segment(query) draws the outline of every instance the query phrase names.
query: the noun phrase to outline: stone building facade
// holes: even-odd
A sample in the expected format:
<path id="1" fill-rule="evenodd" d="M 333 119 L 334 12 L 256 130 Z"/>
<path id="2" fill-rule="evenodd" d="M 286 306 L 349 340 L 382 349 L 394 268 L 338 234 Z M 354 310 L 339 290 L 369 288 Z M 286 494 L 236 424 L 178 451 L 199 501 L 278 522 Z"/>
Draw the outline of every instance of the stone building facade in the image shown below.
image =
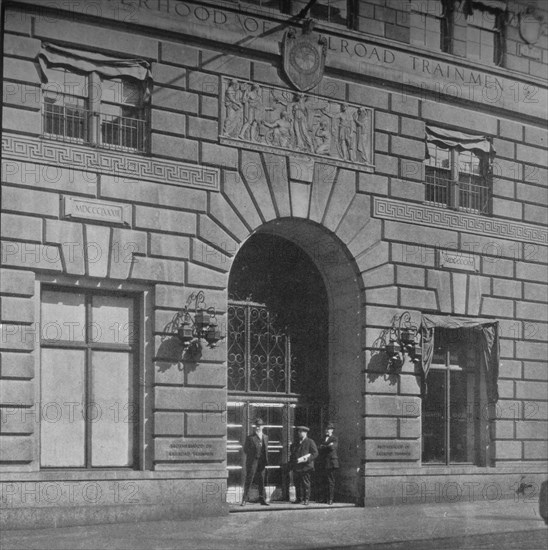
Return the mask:
<path id="1" fill-rule="evenodd" d="M 317 1 L 312 10 L 313 30 L 298 16 L 306 1 L 254 1 L 102 0 L 41 3 L 21 0 L 3 5 L 2 218 L 0 459 L 3 525 L 14 527 L 163 518 L 224 513 L 239 496 L 241 444 L 255 414 L 263 415 L 275 446 L 270 474 L 271 498 L 289 498 L 287 463 L 292 429 L 297 422 L 309 422 L 316 439 L 328 420 L 336 424 L 341 462 L 337 499 L 368 505 L 437 500 L 536 498 L 535 489 L 546 476 L 548 412 L 546 286 L 547 253 L 547 14 L 544 3 L 515 1 L 442 2 L 422 0 Z M 183 345 L 176 330 L 206 311 L 205 331 Z M 282 302 L 289 329 L 278 333 L 266 308 Z M 279 278 L 278 298 L 264 294 L 269 273 Z M 308 46 L 292 50 L 289 40 L 304 40 Z M 254 315 L 266 319 L 260 329 L 249 320 Z M 293 367 L 286 333 L 292 332 Z"/>

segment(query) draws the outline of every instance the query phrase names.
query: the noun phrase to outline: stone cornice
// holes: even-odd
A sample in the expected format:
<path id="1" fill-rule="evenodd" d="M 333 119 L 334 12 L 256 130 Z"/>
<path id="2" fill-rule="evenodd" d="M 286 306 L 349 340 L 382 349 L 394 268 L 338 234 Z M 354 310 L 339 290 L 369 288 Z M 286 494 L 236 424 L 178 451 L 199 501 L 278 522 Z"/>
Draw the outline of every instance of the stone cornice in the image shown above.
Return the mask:
<path id="1" fill-rule="evenodd" d="M 530 224 L 502 219 L 489 217 L 413 203 L 405 202 L 387 198 L 375 197 L 373 208 L 373 217 L 401 222 L 453 230 L 482 235 L 490 237 L 548 245 L 548 230 L 544 228 Z"/>
<path id="2" fill-rule="evenodd" d="M 218 192 L 220 183 L 220 171 L 216 168 L 163 159 L 153 158 L 117 151 L 92 147 L 12 134 L 4 132 L 2 139 L 2 154 L 4 159 L 13 159 L 77 170 L 89 171 L 116 176 L 120 178 L 136 179 L 181 186 L 207 189 Z"/>

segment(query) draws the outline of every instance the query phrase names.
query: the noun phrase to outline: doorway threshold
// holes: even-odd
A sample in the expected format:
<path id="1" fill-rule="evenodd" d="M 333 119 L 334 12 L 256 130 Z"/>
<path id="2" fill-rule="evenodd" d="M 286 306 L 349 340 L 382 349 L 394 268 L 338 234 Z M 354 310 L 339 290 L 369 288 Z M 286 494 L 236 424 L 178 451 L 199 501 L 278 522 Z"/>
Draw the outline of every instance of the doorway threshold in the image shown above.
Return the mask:
<path id="1" fill-rule="evenodd" d="M 329 509 L 352 508 L 356 507 L 356 504 L 352 503 L 335 502 L 331 505 L 312 501 L 306 506 L 302 504 L 295 504 L 285 501 L 275 501 L 269 503 L 269 506 L 265 506 L 258 503 L 248 503 L 244 506 L 237 504 L 229 504 L 229 512 L 232 513 L 255 512 L 270 512 L 290 510 L 298 511 L 307 510 Z"/>

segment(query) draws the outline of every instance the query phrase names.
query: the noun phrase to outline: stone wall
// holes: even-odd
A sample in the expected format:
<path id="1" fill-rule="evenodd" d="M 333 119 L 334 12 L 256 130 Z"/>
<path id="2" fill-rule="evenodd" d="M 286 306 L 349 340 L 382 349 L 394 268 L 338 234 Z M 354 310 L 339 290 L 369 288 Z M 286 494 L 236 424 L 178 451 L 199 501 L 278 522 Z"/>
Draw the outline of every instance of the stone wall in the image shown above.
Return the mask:
<path id="1" fill-rule="evenodd" d="M 178 24 L 188 34 L 187 21 L 166 21 L 169 15 L 134 6 L 133 19 L 123 21 L 106 11 L 98 18 L 54 14 L 26 7 L 24 3 L 7 11 L 5 29 L 2 198 L 2 380 L 1 466 L 8 472 L 37 472 L 34 479 L 48 479 L 39 469 L 38 426 L 30 416 L 12 413 L 32 410 L 39 398 L 39 348 L 34 324 L 38 318 L 40 285 L 45 282 L 121 289 L 150 296 L 143 303 L 145 333 L 142 399 L 147 423 L 141 437 L 142 477 L 150 471 L 175 470 L 180 480 L 200 478 L 204 483 L 221 483 L 225 473 L 226 346 L 204 350 L 198 363 L 181 359 L 183 349 L 165 329 L 193 290 L 204 289 L 209 304 L 216 304 L 223 324 L 227 297 L 227 277 L 232 259 L 246 238 L 269 222 L 291 220 L 312 251 L 315 247 L 313 225 L 329 233 L 351 268 L 356 294 L 340 292 L 347 310 L 356 302 L 357 369 L 361 395 L 353 404 L 359 413 L 352 441 L 366 467 L 381 462 L 370 449 L 382 442 L 409 442 L 410 454 L 391 465 L 419 467 L 420 451 L 419 387 L 417 373 L 409 366 L 397 377 L 381 375 L 372 358 L 378 351 L 375 342 L 397 314 L 409 309 L 416 320 L 420 312 L 493 318 L 501 323 L 500 401 L 491 431 L 494 464 L 537 465 L 548 458 L 547 431 L 546 266 L 548 259 L 546 231 L 546 132 L 536 104 L 525 99 L 523 81 L 516 80 L 514 101 L 491 104 L 481 99 L 452 101 L 448 95 L 427 93 L 395 71 L 383 73 L 374 60 L 349 63 L 343 54 L 331 52 L 323 82 L 310 93 L 320 100 L 352 103 L 374 110 L 374 171 L 342 166 L 297 154 L 220 142 L 224 106 L 222 76 L 289 89 L 281 74 L 277 41 L 267 37 L 247 45 L 241 53 L 221 41 L 232 31 L 230 26 L 218 36 L 204 25 L 195 27 L 195 34 L 177 35 Z M 113 152 L 41 138 L 41 98 L 36 56 L 43 41 L 62 40 L 63 45 L 146 58 L 153 64 L 150 155 Z M 492 216 L 482 217 L 424 205 L 424 133 L 426 124 L 438 124 L 491 137 L 495 148 Z M 65 217 L 63 198 L 105 201 L 126 208 L 129 221 L 116 225 Z M 169 454 L 170 444 L 196 437 L 214 450 L 208 460 L 195 459 L 188 465 Z M 439 266 L 437 248 L 477 255 L 478 271 L 453 270 Z M 391 6 L 385 6 L 374 22 L 390 38 Z M 520 75 L 501 70 L 504 87 Z M 145 21 L 151 27 L 146 34 L 130 24 Z M 88 252 L 92 243 L 102 252 L 93 262 Z M 202 504 L 221 511 L 221 498 Z M 531 61 L 524 61 L 523 74 L 534 69 Z M 367 38 L 379 35 L 368 27 Z M 278 14 L 268 24 L 280 23 Z M 337 272 L 330 274 L 336 288 Z"/>

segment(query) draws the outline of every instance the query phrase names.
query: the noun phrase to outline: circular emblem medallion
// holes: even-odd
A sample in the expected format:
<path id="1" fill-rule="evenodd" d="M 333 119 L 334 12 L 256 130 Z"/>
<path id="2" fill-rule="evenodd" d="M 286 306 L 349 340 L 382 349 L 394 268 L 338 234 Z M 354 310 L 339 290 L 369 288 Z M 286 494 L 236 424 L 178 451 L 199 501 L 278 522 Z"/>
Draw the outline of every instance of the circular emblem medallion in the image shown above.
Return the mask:
<path id="1" fill-rule="evenodd" d="M 320 64 L 320 55 L 316 48 L 315 48 L 306 42 L 302 42 L 294 46 L 290 53 L 290 62 L 298 71 L 304 74 L 310 74 L 316 72 Z"/>

